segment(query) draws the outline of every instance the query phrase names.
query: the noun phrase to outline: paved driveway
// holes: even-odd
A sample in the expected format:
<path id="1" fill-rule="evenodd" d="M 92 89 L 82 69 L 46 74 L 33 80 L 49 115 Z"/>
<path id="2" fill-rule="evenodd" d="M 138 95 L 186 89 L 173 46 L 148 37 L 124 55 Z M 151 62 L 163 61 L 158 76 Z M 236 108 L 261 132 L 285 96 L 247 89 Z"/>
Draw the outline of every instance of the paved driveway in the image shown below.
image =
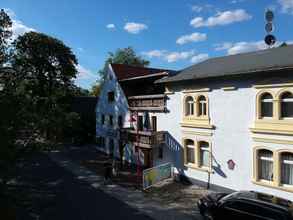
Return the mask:
<path id="1" fill-rule="evenodd" d="M 151 219 L 147 216 L 130 207 L 124 203 L 97 189 L 95 189 L 83 181 L 77 179 L 70 173 L 64 169 L 58 166 L 45 155 L 41 154 L 37 154 L 29 161 L 24 163 L 14 188 L 15 192 L 22 197 L 19 199 L 29 212 L 31 217 L 18 213 L 18 219 L 41 219 L 60 220 L 58 219 L 83 220 L 120 219 L 150 220 Z"/>

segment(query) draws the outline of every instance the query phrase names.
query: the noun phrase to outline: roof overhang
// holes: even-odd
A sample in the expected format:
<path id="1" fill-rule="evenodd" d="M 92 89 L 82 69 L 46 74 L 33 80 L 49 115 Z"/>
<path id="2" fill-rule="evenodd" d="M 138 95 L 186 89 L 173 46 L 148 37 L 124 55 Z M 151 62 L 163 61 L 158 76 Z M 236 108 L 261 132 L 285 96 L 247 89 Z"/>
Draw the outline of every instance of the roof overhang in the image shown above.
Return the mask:
<path id="1" fill-rule="evenodd" d="M 265 72 L 270 73 L 268 72 L 280 71 L 293 70 L 293 66 L 285 66 L 283 67 L 272 67 L 254 70 L 251 70 L 242 72 L 224 73 L 221 75 L 210 76 L 204 77 L 185 78 L 178 79 L 174 78 L 182 73 L 180 73 L 173 78 L 173 77 L 165 77 L 161 79 L 156 80 L 155 83 L 159 84 L 160 83 L 175 83 L 184 82 L 192 80 L 192 81 L 208 79 L 220 78 L 231 77 L 235 77 L 244 75 L 255 74 L 260 74 Z"/>
<path id="2" fill-rule="evenodd" d="M 168 76 L 169 74 L 169 73 L 165 71 L 166 72 L 161 72 L 153 74 L 146 75 L 142 76 L 134 77 L 129 78 L 120 80 L 118 81 L 121 82 L 130 81 L 143 79 L 155 77 L 164 76 Z"/>

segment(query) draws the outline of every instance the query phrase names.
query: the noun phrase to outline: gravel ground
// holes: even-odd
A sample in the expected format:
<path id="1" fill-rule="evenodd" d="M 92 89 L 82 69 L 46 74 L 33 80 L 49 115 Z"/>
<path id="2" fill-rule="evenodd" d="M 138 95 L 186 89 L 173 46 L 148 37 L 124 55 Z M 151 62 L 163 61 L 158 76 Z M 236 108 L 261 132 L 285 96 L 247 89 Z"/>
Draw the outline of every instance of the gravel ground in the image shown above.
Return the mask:
<path id="1" fill-rule="evenodd" d="M 180 183 L 175 182 L 171 179 L 168 179 L 144 191 L 144 195 L 156 201 L 160 202 L 164 206 L 174 209 L 180 210 L 181 212 L 190 213 L 195 211 L 198 199 L 209 192 L 208 190 L 201 188 L 195 185 L 191 185 L 187 186 Z"/>

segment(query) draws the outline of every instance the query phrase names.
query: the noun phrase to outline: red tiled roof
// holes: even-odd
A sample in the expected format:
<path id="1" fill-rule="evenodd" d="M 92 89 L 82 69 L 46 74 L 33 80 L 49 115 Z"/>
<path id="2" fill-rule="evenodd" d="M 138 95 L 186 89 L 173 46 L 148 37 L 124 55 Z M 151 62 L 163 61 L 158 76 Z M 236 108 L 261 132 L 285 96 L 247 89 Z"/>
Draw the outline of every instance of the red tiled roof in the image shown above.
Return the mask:
<path id="1" fill-rule="evenodd" d="M 123 64 L 111 64 L 112 68 L 115 73 L 118 80 L 122 80 L 131 78 L 145 76 L 158 73 L 168 72 L 171 70 L 160 69 L 152 68 L 136 67 Z"/>

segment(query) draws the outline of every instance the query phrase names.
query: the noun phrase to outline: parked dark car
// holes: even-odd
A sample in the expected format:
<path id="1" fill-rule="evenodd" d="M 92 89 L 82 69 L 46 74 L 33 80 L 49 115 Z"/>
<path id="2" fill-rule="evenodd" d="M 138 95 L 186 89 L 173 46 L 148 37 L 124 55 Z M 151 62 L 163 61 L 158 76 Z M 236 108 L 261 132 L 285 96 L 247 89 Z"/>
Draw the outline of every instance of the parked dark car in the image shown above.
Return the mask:
<path id="1" fill-rule="evenodd" d="M 212 193 L 205 196 L 200 199 L 197 204 L 200 212 L 204 219 L 218 219 L 223 220 L 227 219 L 264 220 L 293 220 L 293 205 L 292 201 L 287 200 L 270 195 L 256 192 L 252 191 L 240 191 L 231 194 L 221 193 Z"/>

